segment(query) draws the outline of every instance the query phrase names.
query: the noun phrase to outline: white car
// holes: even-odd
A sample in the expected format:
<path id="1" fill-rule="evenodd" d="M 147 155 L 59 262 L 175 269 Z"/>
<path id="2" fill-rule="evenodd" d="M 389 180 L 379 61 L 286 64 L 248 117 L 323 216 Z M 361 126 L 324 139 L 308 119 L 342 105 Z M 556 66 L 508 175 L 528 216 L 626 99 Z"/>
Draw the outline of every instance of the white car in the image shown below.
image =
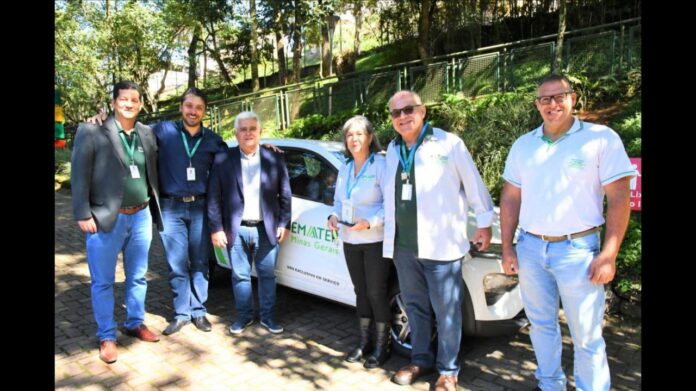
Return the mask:
<path id="1" fill-rule="evenodd" d="M 332 210 L 335 183 L 339 167 L 344 163 L 343 144 L 336 142 L 290 139 L 262 139 L 260 142 L 273 144 L 284 151 L 292 192 L 292 207 L 291 234 L 280 246 L 276 270 L 277 282 L 282 285 L 354 307 L 356 302 L 354 290 L 345 261 L 341 242 L 327 227 L 327 218 Z M 491 336 L 515 332 L 526 324 L 518 283 L 516 276 L 506 276 L 501 266 L 499 226 L 496 219 L 492 249 L 499 252 L 473 253 L 466 255 L 462 268 L 462 275 L 465 285 L 463 304 L 463 336 Z M 400 295 L 395 269 L 391 272 L 390 291 L 390 301 L 393 315 L 392 322 L 392 341 L 395 352 L 410 356 L 410 329 L 404 305 Z M 215 248 L 217 264 L 230 270 L 230 264 L 226 253 Z M 469 215 L 469 237 L 473 237 L 475 230 L 475 216 Z M 231 147 L 237 147 L 234 140 L 227 143 Z"/>

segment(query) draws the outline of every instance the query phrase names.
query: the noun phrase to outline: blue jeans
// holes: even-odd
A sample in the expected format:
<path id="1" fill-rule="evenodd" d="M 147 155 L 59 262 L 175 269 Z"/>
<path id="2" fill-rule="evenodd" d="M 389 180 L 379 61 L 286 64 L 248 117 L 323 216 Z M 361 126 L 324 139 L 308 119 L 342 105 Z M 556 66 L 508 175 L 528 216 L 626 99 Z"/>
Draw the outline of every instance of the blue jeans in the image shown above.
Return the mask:
<path id="1" fill-rule="evenodd" d="M 239 319 L 249 320 L 253 319 L 253 306 L 251 277 L 251 263 L 254 262 L 256 269 L 258 281 L 259 309 L 259 316 L 262 321 L 273 318 L 276 299 L 276 285 L 275 268 L 278 250 L 278 245 L 270 245 L 263 222 L 254 227 L 240 226 L 233 245 L 229 250 L 232 269 L 232 282 L 236 308 Z"/>
<path id="2" fill-rule="evenodd" d="M 117 340 L 116 325 L 114 318 L 114 288 L 117 257 L 119 252 L 123 252 L 125 280 L 126 318 L 124 328 L 133 329 L 139 326 L 144 319 L 147 284 L 145 276 L 148 266 L 148 253 L 152 237 L 152 219 L 149 208 L 146 208 L 131 215 L 119 214 L 115 225 L 109 233 L 99 230 L 95 234 L 86 233 L 86 246 L 87 258 L 91 279 L 91 298 L 94 315 L 97 325 L 97 337 L 101 340 Z"/>
<path id="3" fill-rule="evenodd" d="M 547 242 L 521 231 L 516 248 L 518 258 L 520 287 L 526 314 L 531 324 L 530 335 L 538 365 L 535 375 L 543 391 L 565 390 L 567 381 L 561 366 L 562 345 L 559 321 L 559 295 L 562 303 L 574 346 L 574 376 L 577 390 L 610 390 L 610 376 L 602 330 L 605 301 L 604 285 L 592 283 L 588 277 L 590 263 L 599 252 L 600 241 L 598 233 L 567 241 Z"/>
<path id="4" fill-rule="evenodd" d="M 206 309 L 204 305 L 208 296 L 208 249 L 210 245 L 207 223 L 207 214 L 205 200 L 198 200 L 191 202 L 183 202 L 171 199 L 162 199 L 162 210 L 164 229 L 160 234 L 165 251 L 169 270 L 169 283 L 173 293 L 175 316 L 176 320 L 188 320 L 192 317 L 200 317 L 206 315 Z"/>
<path id="5" fill-rule="evenodd" d="M 419 258 L 415 252 L 395 246 L 394 258 L 402 297 L 405 303 L 411 331 L 411 340 L 412 346 L 411 363 L 425 367 L 433 367 L 434 359 L 430 344 L 432 338 L 433 320 L 431 314 L 431 305 L 437 321 L 438 345 L 436 368 L 440 374 L 457 376 L 460 368 L 457 358 L 461 341 L 462 319 L 461 311 L 463 284 L 460 259 L 452 261 L 437 261 Z"/>

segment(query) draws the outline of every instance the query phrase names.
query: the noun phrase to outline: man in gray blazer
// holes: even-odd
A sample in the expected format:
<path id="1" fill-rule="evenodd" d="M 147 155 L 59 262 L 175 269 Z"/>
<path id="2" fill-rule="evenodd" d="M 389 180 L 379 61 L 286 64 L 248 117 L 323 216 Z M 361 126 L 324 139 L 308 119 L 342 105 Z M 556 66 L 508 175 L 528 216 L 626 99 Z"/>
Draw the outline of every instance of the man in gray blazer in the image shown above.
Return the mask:
<path id="1" fill-rule="evenodd" d="M 93 311 L 97 325 L 97 336 L 100 342 L 99 358 L 108 364 L 117 360 L 116 338 L 116 323 L 114 319 L 114 288 L 117 256 L 122 250 L 124 263 L 126 298 L 126 320 L 124 326 L 124 333 L 149 342 L 157 342 L 160 338 L 143 324 L 147 282 L 145 278 L 148 265 L 148 253 L 152 237 L 152 227 L 153 219 L 162 230 L 157 174 L 157 145 L 153 131 L 135 120 L 142 107 L 142 91 L 138 85 L 129 81 L 121 81 L 113 87 L 113 102 L 114 114 L 108 117 L 102 126 L 84 123 L 80 124 L 76 133 L 71 162 L 71 180 L 74 217 L 82 231 L 86 233 L 86 250 L 91 279 L 91 295 Z"/>

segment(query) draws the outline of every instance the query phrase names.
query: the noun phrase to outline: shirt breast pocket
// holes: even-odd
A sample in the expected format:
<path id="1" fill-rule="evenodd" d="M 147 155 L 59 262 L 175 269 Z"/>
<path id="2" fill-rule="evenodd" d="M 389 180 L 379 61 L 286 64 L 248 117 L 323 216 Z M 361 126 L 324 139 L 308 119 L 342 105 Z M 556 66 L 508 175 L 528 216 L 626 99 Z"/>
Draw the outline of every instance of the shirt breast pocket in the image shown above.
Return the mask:
<path id="1" fill-rule="evenodd" d="M 593 169 L 596 165 L 592 157 L 581 154 L 573 154 L 566 157 L 562 162 L 562 171 L 569 179 L 578 180 L 586 179 L 590 177 Z"/>

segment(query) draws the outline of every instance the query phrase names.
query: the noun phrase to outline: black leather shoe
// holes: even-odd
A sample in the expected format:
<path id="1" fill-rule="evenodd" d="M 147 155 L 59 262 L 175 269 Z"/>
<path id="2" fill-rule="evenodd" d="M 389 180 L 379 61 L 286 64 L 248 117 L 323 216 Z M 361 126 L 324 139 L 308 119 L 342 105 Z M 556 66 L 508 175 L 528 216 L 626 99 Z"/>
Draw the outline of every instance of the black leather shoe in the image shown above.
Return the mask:
<path id="1" fill-rule="evenodd" d="M 202 317 L 197 317 L 192 319 L 192 323 L 196 326 L 195 327 L 202 331 L 206 332 L 210 332 L 212 329 L 212 327 L 210 323 L 205 316 L 200 316 Z"/>
<path id="2" fill-rule="evenodd" d="M 169 335 L 173 334 L 177 332 L 185 326 L 192 322 L 189 320 L 184 320 L 176 319 L 171 322 L 170 323 L 163 332 L 164 335 Z"/>

